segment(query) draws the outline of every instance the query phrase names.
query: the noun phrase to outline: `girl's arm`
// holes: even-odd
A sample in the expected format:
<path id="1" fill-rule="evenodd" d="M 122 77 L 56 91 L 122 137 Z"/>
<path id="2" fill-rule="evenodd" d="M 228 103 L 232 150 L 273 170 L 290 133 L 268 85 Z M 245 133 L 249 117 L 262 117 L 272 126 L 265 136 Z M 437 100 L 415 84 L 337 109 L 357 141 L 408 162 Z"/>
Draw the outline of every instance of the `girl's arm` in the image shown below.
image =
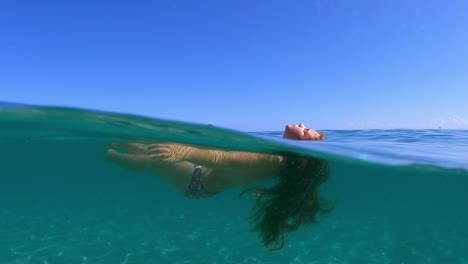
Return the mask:
<path id="1" fill-rule="evenodd" d="M 282 157 L 273 155 L 263 154 L 249 152 L 231 151 L 227 151 L 208 149 L 198 148 L 177 144 L 155 144 L 150 147 L 150 154 L 153 158 L 172 162 L 183 161 L 187 161 L 191 163 L 213 168 L 222 167 L 222 168 L 229 167 L 253 167 L 276 166 L 280 164 L 282 160 Z"/>

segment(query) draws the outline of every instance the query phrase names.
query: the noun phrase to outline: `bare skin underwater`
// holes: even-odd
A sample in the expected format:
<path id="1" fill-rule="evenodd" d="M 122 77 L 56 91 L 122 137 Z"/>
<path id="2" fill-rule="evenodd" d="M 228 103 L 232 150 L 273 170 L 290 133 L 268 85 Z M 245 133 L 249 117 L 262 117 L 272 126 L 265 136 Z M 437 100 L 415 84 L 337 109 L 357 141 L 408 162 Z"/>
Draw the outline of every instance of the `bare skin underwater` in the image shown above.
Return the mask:
<path id="1" fill-rule="evenodd" d="M 327 180 L 329 174 L 328 163 L 321 159 L 300 156 L 289 153 L 284 155 L 272 155 L 261 153 L 217 150 L 172 143 L 141 144 L 137 143 L 113 143 L 107 150 L 107 155 L 109 159 L 131 170 L 145 171 L 158 176 L 172 184 L 189 198 L 206 198 L 228 189 L 243 186 L 250 186 L 260 182 L 277 178 L 278 184 L 270 188 L 250 188 L 245 191 L 259 197 L 250 218 L 253 226 L 253 230 L 259 232 L 266 247 L 281 242 L 280 247 L 272 250 L 280 250 L 284 245 L 285 233 L 295 231 L 300 225 L 313 222 L 316 213 L 331 206 L 321 206 L 317 190 L 320 184 Z M 287 125 L 283 135 L 284 139 L 301 140 L 325 140 L 325 135 L 300 124 L 298 125 Z"/>

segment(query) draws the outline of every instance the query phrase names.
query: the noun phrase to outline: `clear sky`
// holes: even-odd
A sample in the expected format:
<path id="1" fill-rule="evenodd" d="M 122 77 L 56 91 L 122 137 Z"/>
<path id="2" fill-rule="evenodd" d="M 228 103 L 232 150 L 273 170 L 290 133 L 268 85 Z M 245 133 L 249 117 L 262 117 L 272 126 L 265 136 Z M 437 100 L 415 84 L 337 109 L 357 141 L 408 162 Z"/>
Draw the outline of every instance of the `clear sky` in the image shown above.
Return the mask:
<path id="1" fill-rule="evenodd" d="M 177 0 L 97 1 L 93 0 L 63 1 L 14 0 L 0 2 L 0 101 L 78 107 L 138 114 L 152 117 L 213 124 L 245 131 L 281 130 L 285 124 L 302 122 L 317 129 L 406 128 L 468 128 L 468 1 L 462 0 L 248 0 Z"/>

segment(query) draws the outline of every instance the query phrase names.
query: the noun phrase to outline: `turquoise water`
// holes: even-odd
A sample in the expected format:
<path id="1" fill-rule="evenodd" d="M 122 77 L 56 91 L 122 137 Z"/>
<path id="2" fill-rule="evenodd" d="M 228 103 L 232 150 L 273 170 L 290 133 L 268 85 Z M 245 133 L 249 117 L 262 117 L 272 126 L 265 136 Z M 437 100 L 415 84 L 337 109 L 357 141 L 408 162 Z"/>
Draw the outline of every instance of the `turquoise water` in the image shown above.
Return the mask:
<path id="1" fill-rule="evenodd" d="M 468 263 L 468 213 L 466 209 L 468 198 L 468 130 L 399 130 L 325 131 L 328 137 L 326 142 L 296 142 L 281 139 L 281 132 L 242 133 L 214 127 L 126 115 L 60 108 L 12 108 L 4 105 L 0 113 L 0 263 L 368 263 Z M 107 144 L 114 142 L 143 142 L 156 140 L 168 141 L 220 148 L 268 153 L 287 151 L 327 159 L 331 167 L 330 179 L 320 187 L 321 194 L 338 202 L 331 213 L 319 217 L 317 222 L 287 235 L 285 249 L 272 253 L 264 247 L 257 235 L 251 232 L 248 217 L 255 199 L 246 195 L 238 198 L 241 188 L 229 190 L 211 198 L 194 200 L 183 197 L 173 186 L 153 175 L 129 170 L 107 161 L 104 154 Z"/>

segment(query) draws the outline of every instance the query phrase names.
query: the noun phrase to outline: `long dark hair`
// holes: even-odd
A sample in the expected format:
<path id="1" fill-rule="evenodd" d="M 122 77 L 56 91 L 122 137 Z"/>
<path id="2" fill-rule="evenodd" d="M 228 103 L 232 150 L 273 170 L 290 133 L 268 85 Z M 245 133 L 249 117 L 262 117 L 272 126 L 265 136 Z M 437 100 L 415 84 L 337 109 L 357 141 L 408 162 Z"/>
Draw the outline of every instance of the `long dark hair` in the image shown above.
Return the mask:
<path id="1" fill-rule="evenodd" d="M 268 247 L 282 240 L 280 250 L 283 246 L 285 233 L 295 231 L 302 224 L 309 224 L 315 221 L 316 214 L 321 210 L 321 206 L 318 191 L 319 185 L 328 179 L 329 171 L 328 162 L 323 159 L 288 155 L 283 157 L 283 164 L 280 177 L 277 184 L 270 188 L 254 188 L 247 191 L 258 197 L 250 217 L 252 225 L 252 231 L 260 233 L 263 244 Z M 324 204 L 322 210 L 329 210 L 332 206 Z"/>

